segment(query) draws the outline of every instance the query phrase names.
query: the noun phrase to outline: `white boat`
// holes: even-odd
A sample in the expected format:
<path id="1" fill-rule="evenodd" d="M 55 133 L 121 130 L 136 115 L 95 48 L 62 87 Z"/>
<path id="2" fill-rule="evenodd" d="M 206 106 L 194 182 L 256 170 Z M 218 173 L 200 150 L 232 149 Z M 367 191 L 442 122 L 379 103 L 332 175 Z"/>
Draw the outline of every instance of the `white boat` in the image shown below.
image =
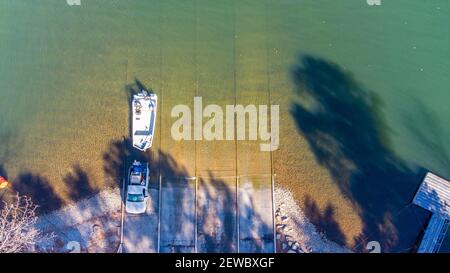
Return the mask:
<path id="1" fill-rule="evenodd" d="M 132 134 L 133 146 L 141 151 L 145 151 L 151 147 L 153 142 L 155 127 L 156 120 L 157 102 L 157 95 L 143 90 L 141 92 L 133 96 L 132 107 L 133 116 L 132 119 Z"/>

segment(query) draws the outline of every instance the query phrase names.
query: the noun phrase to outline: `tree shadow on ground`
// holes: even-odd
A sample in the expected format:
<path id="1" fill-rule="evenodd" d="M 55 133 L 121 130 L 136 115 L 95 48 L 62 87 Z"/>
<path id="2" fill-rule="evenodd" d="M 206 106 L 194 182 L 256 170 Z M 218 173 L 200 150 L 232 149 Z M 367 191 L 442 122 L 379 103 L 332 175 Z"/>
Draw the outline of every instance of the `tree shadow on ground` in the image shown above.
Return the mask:
<path id="1" fill-rule="evenodd" d="M 322 233 L 326 233 L 327 238 L 341 245 L 346 245 L 346 240 L 345 236 L 335 218 L 335 209 L 329 202 L 323 210 L 320 209 L 317 204 L 310 196 L 306 196 L 304 203 L 305 216 L 314 224 L 318 231 Z"/>
<path id="2" fill-rule="evenodd" d="M 237 251 L 237 219 L 236 208 L 231 205 L 236 203 L 236 193 L 226 182 L 221 179 L 215 178 L 210 171 L 208 177 L 199 178 L 198 182 L 198 186 L 203 194 L 199 196 L 197 203 L 198 205 L 198 236 L 202 252 L 210 253 L 217 252 L 232 253 Z"/>
<path id="3" fill-rule="evenodd" d="M 394 154 L 390 148 L 388 135 L 390 130 L 387 126 L 381 111 L 381 101 L 374 92 L 366 89 L 354 80 L 352 76 L 333 63 L 311 56 L 302 56 L 292 72 L 293 81 L 297 86 L 295 91 L 300 99 L 291 105 L 291 113 L 295 120 L 300 133 L 305 137 L 318 163 L 327 168 L 333 180 L 345 196 L 350 199 L 358 211 L 363 222 L 363 229 L 361 235 L 354 239 L 355 250 L 360 250 L 367 240 L 377 240 L 381 242 L 384 251 L 398 251 L 412 247 L 423 224 L 417 224 L 417 220 L 399 213 L 409 204 L 426 171 L 418 166 L 413 168 Z M 416 212 L 421 223 L 426 221 L 426 215 L 422 212 Z M 333 223 L 327 232 L 332 234 L 338 228 Z M 319 223 L 327 220 L 319 218 Z"/>
<path id="4" fill-rule="evenodd" d="M 11 182 L 11 186 L 3 198 L 5 202 L 10 202 L 16 193 L 21 195 L 30 197 L 37 208 L 38 220 L 37 227 L 44 232 L 53 232 L 56 236 L 55 240 L 47 242 L 41 242 L 36 245 L 36 251 L 60 251 L 67 252 L 69 251 L 64 244 L 73 241 L 80 243 L 83 251 L 91 251 L 97 247 L 91 237 L 90 232 L 87 228 L 90 224 L 106 223 L 103 227 L 109 231 L 115 229 L 109 220 L 103 220 L 105 212 L 111 214 L 116 212 L 104 210 L 109 208 L 109 204 L 102 203 L 99 198 L 91 198 L 99 192 L 97 188 L 93 186 L 87 173 L 78 165 L 74 165 L 68 173 L 62 177 L 62 187 L 57 191 L 54 184 L 44 177 L 30 171 L 26 171 L 22 172 Z M 111 244 L 106 241 L 107 251 L 111 251 Z M 82 201 L 75 206 L 64 207 L 67 205 Z"/>

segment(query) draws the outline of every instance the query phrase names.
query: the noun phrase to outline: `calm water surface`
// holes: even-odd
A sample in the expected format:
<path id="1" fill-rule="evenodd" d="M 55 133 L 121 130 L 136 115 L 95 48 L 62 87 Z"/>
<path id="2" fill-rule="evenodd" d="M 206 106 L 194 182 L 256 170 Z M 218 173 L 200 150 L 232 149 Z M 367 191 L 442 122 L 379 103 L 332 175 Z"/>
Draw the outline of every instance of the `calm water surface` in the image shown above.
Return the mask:
<path id="1" fill-rule="evenodd" d="M 404 168 L 425 168 L 445 177 L 450 177 L 450 21 L 450 2 L 446 0 L 424 1 L 383 1 L 380 7 L 371 7 L 361 0 L 338 1 L 312 0 L 269 0 L 209 1 L 205 0 L 119 1 L 81 0 L 81 7 L 70 7 L 62 0 L 5 0 L 0 2 L 0 171 L 12 180 L 29 185 L 41 179 L 51 184 L 56 193 L 68 199 L 67 186 L 59 181 L 84 173 L 93 187 L 100 189 L 110 184 L 104 171 L 105 157 L 113 142 L 128 134 L 128 105 L 125 87 L 137 79 L 160 94 L 162 100 L 161 119 L 156 147 L 171 153 L 178 162 L 194 173 L 223 168 L 223 175 L 238 168 L 242 174 L 270 169 L 270 157 L 257 152 L 250 143 L 238 152 L 238 164 L 225 155 L 235 144 L 206 144 L 202 149 L 212 154 L 189 159 L 193 145 L 173 142 L 170 138 L 170 108 L 177 103 L 191 104 L 193 95 L 202 95 L 207 103 L 226 104 L 240 103 L 245 104 L 280 104 L 281 114 L 280 150 L 274 153 L 274 170 L 279 176 L 279 183 L 293 190 L 301 205 L 308 210 L 308 200 L 316 201 L 318 217 L 329 204 L 333 209 L 334 220 L 340 228 L 340 238 L 351 245 L 368 221 L 360 211 L 368 209 L 336 183 L 336 178 L 313 150 L 302 120 L 293 115 L 293 103 L 308 100 L 299 93 L 291 72 L 308 57 L 331 65 L 333 72 L 318 68 L 320 84 L 336 71 L 352 78 L 361 89 L 377 99 L 376 107 L 363 110 L 349 107 L 332 109 L 330 115 L 353 119 L 349 113 L 372 116 L 376 110 L 377 129 L 366 141 L 378 140 Z M 351 133 L 365 135 L 368 131 L 353 122 Z M 334 137 L 344 135 L 337 126 Z M 256 158 L 264 158 L 252 165 Z M 354 149 L 346 147 L 343 152 Z"/>

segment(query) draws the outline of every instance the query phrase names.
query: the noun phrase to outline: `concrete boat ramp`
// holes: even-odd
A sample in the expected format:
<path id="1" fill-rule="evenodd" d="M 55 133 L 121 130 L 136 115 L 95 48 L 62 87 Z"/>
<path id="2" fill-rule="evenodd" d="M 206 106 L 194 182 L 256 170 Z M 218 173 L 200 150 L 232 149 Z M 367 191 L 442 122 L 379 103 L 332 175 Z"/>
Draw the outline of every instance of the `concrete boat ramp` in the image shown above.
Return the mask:
<path id="1" fill-rule="evenodd" d="M 146 213 L 138 216 L 124 215 L 122 252 L 130 252 L 149 253 L 153 252 L 168 253 L 254 253 L 275 252 L 274 238 L 273 181 L 271 175 L 259 176 L 213 178 L 209 177 L 160 177 L 160 183 L 153 183 L 150 190 L 151 200 Z"/>
<path id="2" fill-rule="evenodd" d="M 158 246 L 157 244 L 158 240 L 158 201 L 159 189 L 150 188 L 149 191 L 150 197 L 150 201 L 148 204 L 146 213 L 141 215 L 132 215 L 128 214 L 123 211 L 123 241 L 122 252 L 129 253 L 152 253 L 157 252 Z"/>
<path id="3" fill-rule="evenodd" d="M 195 242 L 196 238 L 195 229 L 196 222 L 195 201 L 196 196 L 195 193 L 195 179 L 189 178 L 167 178 L 161 183 L 160 208 L 159 222 L 160 230 L 159 235 L 160 241 L 159 248 L 159 252 L 166 253 L 175 252 L 188 253 L 195 252 Z"/>
<path id="4" fill-rule="evenodd" d="M 229 253 L 237 252 L 237 222 L 236 191 L 236 185 L 235 178 L 223 178 L 219 180 L 208 178 L 198 180 L 197 189 L 197 252 L 204 253 L 220 252 Z"/>

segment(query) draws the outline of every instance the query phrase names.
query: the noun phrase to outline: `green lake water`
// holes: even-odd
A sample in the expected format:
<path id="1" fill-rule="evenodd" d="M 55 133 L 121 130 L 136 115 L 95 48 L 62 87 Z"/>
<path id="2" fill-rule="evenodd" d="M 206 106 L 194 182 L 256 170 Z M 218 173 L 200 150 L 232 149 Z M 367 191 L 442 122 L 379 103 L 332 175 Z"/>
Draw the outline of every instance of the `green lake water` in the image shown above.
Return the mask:
<path id="1" fill-rule="evenodd" d="M 382 6 L 368 6 L 364 0 L 329 1 L 321 0 L 242 0 L 235 1 L 187 0 L 141 0 L 119 1 L 81 0 L 81 6 L 68 6 L 65 0 L 1 0 L 0 5 L 0 170 L 12 180 L 24 173 L 38 174 L 53 183 L 56 191 L 64 195 L 65 190 L 57 182 L 80 166 L 99 189 L 103 186 L 103 154 L 110 144 L 128 133 L 128 107 L 125 86 L 137 80 L 160 93 L 163 128 L 158 128 L 157 147 L 170 151 L 178 162 L 189 170 L 200 172 L 222 167 L 225 173 L 233 168 L 235 162 L 221 156 L 196 157 L 195 162 L 209 167 L 198 168 L 188 156 L 193 146 L 189 143 L 175 144 L 170 138 L 170 108 L 177 103 L 191 104 L 195 95 L 202 95 L 206 103 L 231 104 L 236 102 L 244 104 L 280 104 L 281 117 L 280 150 L 274 153 L 275 169 L 286 184 L 290 188 L 299 187 L 298 199 L 310 194 L 322 208 L 329 202 L 335 207 L 337 220 L 348 240 L 360 232 L 352 224 L 357 214 L 348 200 L 342 196 L 324 169 L 316 163 L 307 143 L 300 137 L 290 112 L 292 101 L 298 100 L 291 76 L 293 67 L 300 64 L 299 56 L 313 56 L 334 64 L 353 77 L 356 82 L 380 100 L 379 112 L 387 124 L 382 136 L 394 154 L 408 166 L 428 169 L 450 179 L 450 0 L 423 1 L 399 0 L 382 2 Z M 245 159 L 240 170 L 270 168 L 269 157 L 258 165 L 254 158 L 245 157 L 246 145 L 239 154 Z M 226 154 L 231 146 L 212 145 L 199 148 Z M 294 155 L 291 146 L 300 149 Z"/>

